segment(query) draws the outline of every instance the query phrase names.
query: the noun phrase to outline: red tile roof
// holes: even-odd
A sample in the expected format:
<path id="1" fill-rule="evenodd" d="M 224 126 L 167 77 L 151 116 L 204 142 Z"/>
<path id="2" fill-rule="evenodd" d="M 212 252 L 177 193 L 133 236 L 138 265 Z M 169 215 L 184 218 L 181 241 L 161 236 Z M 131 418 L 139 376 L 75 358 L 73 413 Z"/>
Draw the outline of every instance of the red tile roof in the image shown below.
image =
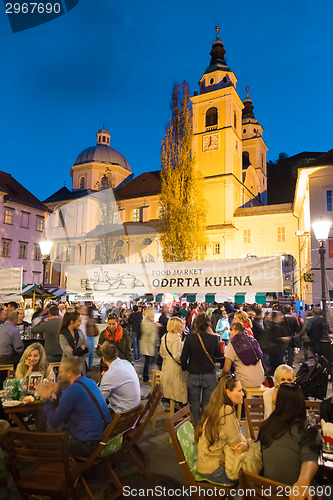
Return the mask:
<path id="1" fill-rule="evenodd" d="M 0 172 L 0 191 L 5 192 L 5 197 L 4 201 L 10 201 L 41 210 L 41 211 L 48 212 L 50 211 L 47 206 L 36 197 L 11 176 L 11 174 L 1 171 Z"/>

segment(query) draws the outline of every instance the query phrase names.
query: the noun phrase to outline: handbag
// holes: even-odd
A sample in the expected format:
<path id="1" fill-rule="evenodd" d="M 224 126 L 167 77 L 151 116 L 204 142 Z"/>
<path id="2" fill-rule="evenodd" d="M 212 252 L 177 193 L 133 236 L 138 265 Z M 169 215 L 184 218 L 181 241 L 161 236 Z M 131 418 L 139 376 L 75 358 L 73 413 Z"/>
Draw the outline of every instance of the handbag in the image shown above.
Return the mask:
<path id="1" fill-rule="evenodd" d="M 247 471 L 255 474 L 259 474 L 263 467 L 261 448 L 260 442 L 249 440 L 248 443 L 248 449 L 242 453 L 238 453 L 232 450 L 229 445 L 225 445 L 224 449 L 225 459 L 225 470 L 226 474 L 229 479 L 234 480 L 238 479 L 238 473 L 241 468 Z"/>

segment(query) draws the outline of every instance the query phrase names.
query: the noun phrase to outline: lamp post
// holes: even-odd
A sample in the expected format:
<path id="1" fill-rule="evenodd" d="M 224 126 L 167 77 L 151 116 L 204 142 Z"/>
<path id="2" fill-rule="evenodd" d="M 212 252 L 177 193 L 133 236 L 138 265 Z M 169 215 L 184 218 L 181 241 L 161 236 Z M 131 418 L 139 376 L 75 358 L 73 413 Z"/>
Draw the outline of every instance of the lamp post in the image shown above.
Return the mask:
<path id="1" fill-rule="evenodd" d="M 44 240 L 40 242 L 39 243 L 39 244 L 41 252 L 43 269 L 42 282 L 42 286 L 44 291 L 45 291 L 45 287 L 46 271 L 47 263 L 50 259 L 50 255 L 51 249 L 53 245 L 53 242 L 48 240 Z"/>
<path id="2" fill-rule="evenodd" d="M 323 351 L 323 355 L 330 361 L 331 357 L 331 349 L 330 342 L 328 336 L 327 310 L 326 291 L 326 281 L 325 258 L 325 241 L 328 239 L 329 233 L 332 223 L 331 221 L 321 219 L 311 224 L 316 238 L 320 245 L 319 250 L 320 259 L 321 281 L 321 298 L 323 310 L 323 322 L 322 339 L 321 337 Z"/>

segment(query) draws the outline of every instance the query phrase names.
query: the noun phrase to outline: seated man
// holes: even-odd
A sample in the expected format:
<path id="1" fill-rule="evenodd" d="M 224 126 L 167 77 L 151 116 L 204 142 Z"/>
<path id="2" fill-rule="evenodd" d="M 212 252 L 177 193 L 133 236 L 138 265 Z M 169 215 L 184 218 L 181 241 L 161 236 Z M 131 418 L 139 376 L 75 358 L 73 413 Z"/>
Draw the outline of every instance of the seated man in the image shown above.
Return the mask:
<path id="1" fill-rule="evenodd" d="M 18 313 L 15 311 L 9 311 L 7 315 L 6 321 L 0 325 L 0 364 L 12 363 L 15 365 L 17 364 L 24 350 L 24 345 L 21 339 L 20 333 L 17 327 L 18 319 Z"/>
<path id="2" fill-rule="evenodd" d="M 65 423 L 69 426 L 68 441 L 69 454 L 80 456 L 89 456 L 98 445 L 104 433 L 104 424 L 111 422 L 111 417 L 105 401 L 98 387 L 94 381 L 81 375 L 81 360 L 77 357 L 67 357 L 61 363 L 59 369 L 59 375 L 62 382 L 69 385 L 60 396 L 58 408 L 55 408 L 49 398 L 52 392 L 57 392 L 59 388 L 57 383 L 41 384 L 38 388 L 38 393 L 42 398 L 46 398 L 44 406 L 44 412 L 48 422 L 54 429 Z"/>
<path id="3" fill-rule="evenodd" d="M 131 363 L 126 360 L 119 358 L 116 346 L 106 341 L 101 347 L 101 353 L 103 361 L 109 368 L 104 374 L 100 386 L 101 393 L 108 402 L 110 408 L 113 412 L 117 413 L 131 409 L 140 404 L 141 396 L 139 379 L 137 374 Z"/>

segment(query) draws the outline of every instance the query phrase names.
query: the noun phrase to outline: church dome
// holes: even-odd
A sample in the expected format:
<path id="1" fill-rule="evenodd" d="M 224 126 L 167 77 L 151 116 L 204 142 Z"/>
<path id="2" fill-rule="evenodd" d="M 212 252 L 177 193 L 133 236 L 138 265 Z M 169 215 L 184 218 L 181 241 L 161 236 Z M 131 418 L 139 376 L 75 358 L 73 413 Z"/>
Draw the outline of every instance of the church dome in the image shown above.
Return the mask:
<path id="1" fill-rule="evenodd" d="M 83 150 L 78 156 L 75 161 L 74 165 L 79 165 L 87 163 L 101 163 L 107 165 L 119 165 L 131 173 L 131 169 L 129 164 L 125 157 L 119 152 L 109 146 L 111 137 L 109 132 L 103 128 L 96 133 L 97 139 L 97 145 L 89 147 Z"/>

